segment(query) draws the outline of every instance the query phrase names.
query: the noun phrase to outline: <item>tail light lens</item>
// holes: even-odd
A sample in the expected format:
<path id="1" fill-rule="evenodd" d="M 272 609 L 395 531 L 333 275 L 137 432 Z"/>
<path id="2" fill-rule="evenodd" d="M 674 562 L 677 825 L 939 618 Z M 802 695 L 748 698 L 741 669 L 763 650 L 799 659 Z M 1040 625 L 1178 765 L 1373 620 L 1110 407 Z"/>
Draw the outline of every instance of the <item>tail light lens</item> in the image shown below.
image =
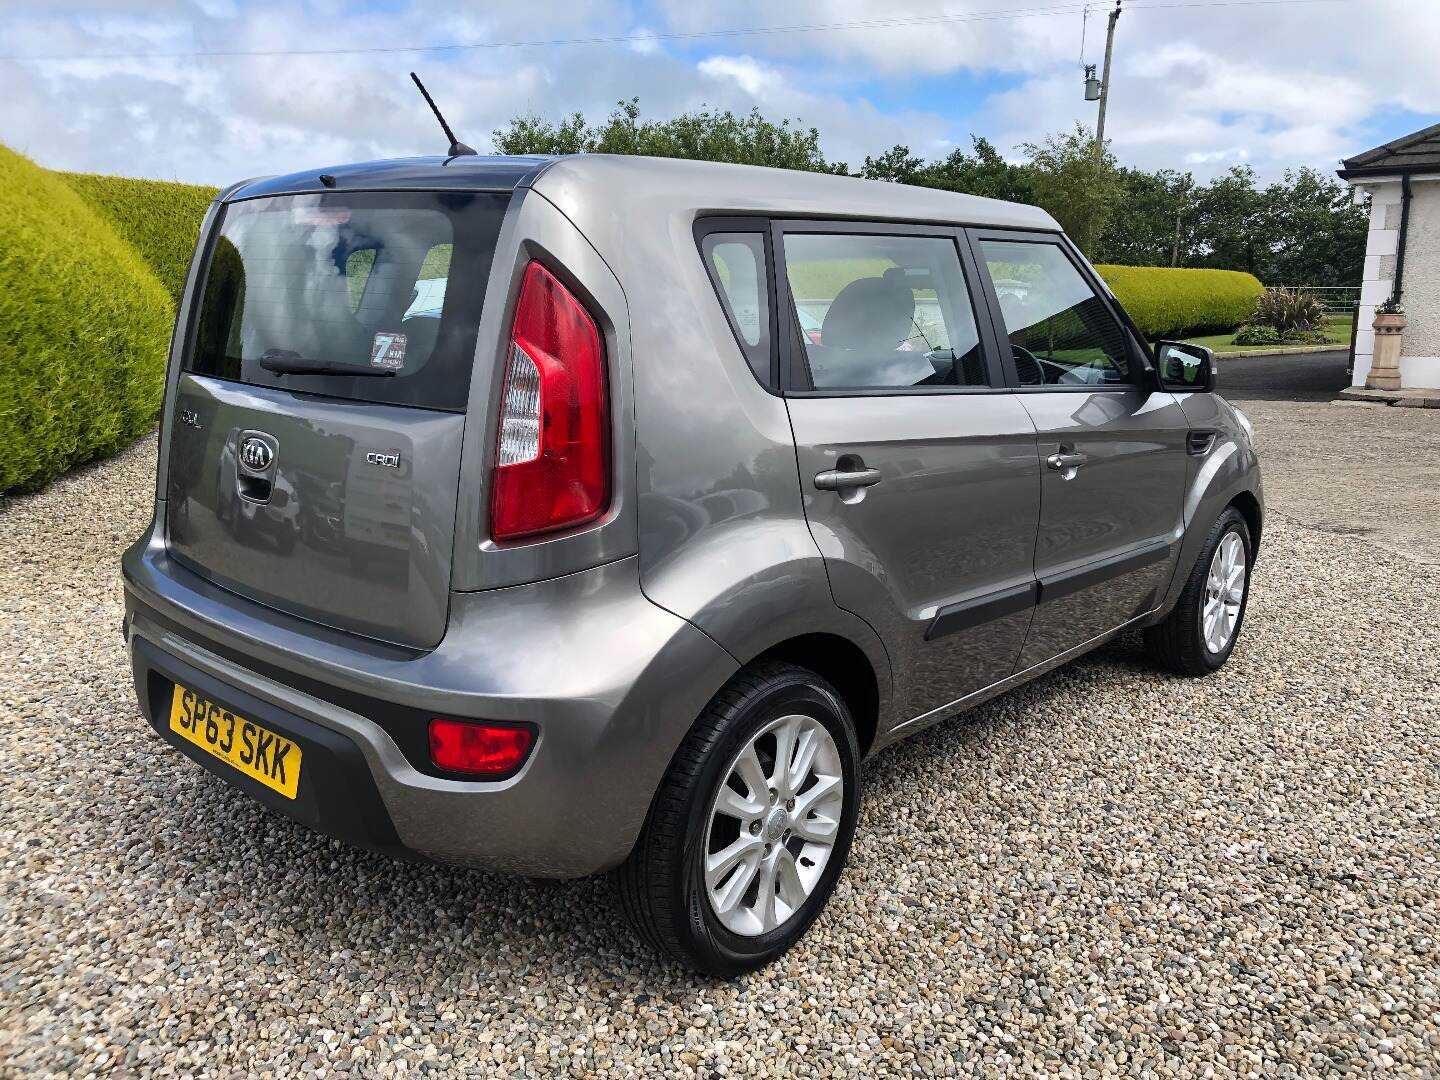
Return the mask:
<path id="1" fill-rule="evenodd" d="M 609 421 L 603 353 L 597 324 L 577 299 L 541 264 L 532 261 L 525 271 L 514 321 L 502 394 L 491 500 L 491 536 L 497 540 L 512 540 L 580 525 L 598 518 L 607 506 Z"/>
<path id="2" fill-rule="evenodd" d="M 429 727 L 429 742 L 432 763 L 446 771 L 485 777 L 507 776 L 517 770 L 526 758 L 534 742 L 534 729 L 522 726 L 508 726 L 437 718 L 431 720 Z"/>

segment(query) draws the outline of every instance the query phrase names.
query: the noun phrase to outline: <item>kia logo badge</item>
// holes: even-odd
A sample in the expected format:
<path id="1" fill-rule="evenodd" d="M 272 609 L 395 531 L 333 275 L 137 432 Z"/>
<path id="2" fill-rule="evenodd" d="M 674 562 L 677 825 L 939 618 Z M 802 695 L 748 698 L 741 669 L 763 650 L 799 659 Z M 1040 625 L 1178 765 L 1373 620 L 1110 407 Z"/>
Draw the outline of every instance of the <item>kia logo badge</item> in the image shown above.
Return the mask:
<path id="1" fill-rule="evenodd" d="M 242 443 L 240 449 L 240 459 L 247 468 L 253 471 L 263 471 L 269 468 L 273 460 L 273 452 L 271 448 L 264 440 L 253 436 L 245 439 Z"/>

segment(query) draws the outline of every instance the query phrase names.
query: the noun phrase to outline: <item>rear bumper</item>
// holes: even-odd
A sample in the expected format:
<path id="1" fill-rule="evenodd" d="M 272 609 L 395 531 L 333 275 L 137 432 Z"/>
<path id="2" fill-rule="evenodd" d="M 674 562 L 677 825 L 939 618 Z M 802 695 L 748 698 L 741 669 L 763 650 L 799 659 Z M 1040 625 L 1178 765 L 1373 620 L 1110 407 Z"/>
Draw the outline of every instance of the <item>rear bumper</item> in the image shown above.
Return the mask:
<path id="1" fill-rule="evenodd" d="M 447 637 L 432 651 L 416 654 L 330 631 L 225 592 L 168 559 L 162 545 L 145 537 L 125 554 L 126 631 L 140 704 L 159 737 L 258 801 L 327 834 L 372 849 L 538 877 L 577 877 L 609 869 L 626 858 L 643 824 L 651 797 L 690 723 L 737 666 L 732 657 L 690 624 L 650 603 L 640 592 L 634 558 L 557 579 L 488 593 L 453 594 Z M 305 758 L 295 801 L 273 792 L 168 731 L 169 694 L 176 681 L 299 743 Z M 426 718 L 437 715 L 466 719 L 523 720 L 539 726 L 537 743 L 521 771 L 503 781 L 477 782 L 436 775 L 423 748 Z"/>
<path id="2" fill-rule="evenodd" d="M 406 855 L 359 744 L 351 738 L 218 679 L 206 671 L 163 650 L 147 638 L 135 634 L 130 641 L 135 688 L 142 712 L 161 739 L 265 806 L 321 832 L 358 846 L 396 855 Z M 303 754 L 300 781 L 293 801 L 209 755 L 170 729 L 168 721 L 173 689 L 177 683 L 297 744 Z"/>

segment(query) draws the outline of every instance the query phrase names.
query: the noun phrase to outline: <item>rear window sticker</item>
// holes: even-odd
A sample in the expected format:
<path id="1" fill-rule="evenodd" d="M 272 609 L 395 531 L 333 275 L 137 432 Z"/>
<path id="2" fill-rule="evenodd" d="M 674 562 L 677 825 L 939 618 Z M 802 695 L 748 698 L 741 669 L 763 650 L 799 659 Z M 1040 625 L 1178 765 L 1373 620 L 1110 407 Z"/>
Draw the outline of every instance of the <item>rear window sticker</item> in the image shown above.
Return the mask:
<path id="1" fill-rule="evenodd" d="M 407 335 L 396 332 L 381 332 L 374 335 L 372 346 L 371 366 L 399 371 L 404 367 L 407 343 Z"/>

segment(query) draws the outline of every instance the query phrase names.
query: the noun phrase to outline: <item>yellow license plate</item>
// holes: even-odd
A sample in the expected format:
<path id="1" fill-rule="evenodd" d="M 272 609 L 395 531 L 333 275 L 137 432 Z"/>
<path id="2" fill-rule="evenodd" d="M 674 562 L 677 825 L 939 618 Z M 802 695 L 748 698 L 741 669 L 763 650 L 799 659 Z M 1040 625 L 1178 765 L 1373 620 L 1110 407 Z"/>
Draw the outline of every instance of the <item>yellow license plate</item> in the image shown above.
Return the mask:
<path id="1" fill-rule="evenodd" d="M 245 775 L 291 799 L 296 797 L 302 757 L 301 747 L 256 723 L 239 716 L 195 692 L 177 684 L 174 689 L 169 724 L 171 730 Z"/>

